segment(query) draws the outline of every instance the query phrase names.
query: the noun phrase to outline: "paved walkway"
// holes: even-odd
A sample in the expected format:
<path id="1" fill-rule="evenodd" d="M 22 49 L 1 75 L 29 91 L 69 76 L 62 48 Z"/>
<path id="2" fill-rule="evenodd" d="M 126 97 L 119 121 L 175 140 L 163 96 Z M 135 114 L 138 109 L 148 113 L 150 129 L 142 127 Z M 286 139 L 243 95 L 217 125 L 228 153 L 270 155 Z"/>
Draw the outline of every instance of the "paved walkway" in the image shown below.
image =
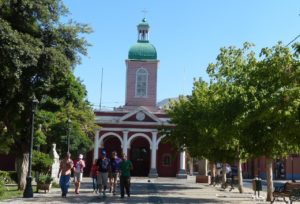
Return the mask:
<path id="1" fill-rule="evenodd" d="M 0 203 L 19 204 L 30 204 L 45 203 L 49 204 L 60 203 L 217 203 L 240 204 L 268 203 L 270 202 L 265 202 L 263 198 L 258 199 L 253 198 L 253 192 L 250 187 L 250 183 L 245 182 L 245 193 L 240 194 L 236 188 L 229 193 L 229 189 L 223 190 L 218 186 L 214 187 L 208 185 L 195 183 L 195 177 L 189 177 L 188 179 L 162 178 L 153 179 L 145 178 L 138 178 L 134 177 L 132 180 L 132 194 L 130 198 L 120 198 L 119 194 L 114 196 L 108 192 L 106 198 L 92 192 L 92 187 L 90 178 L 84 178 L 82 185 L 80 194 L 76 195 L 74 192 L 74 186 L 71 186 L 70 191 L 67 198 L 62 198 L 61 195 L 60 189 L 53 187 L 49 193 L 35 193 L 33 198 L 17 198 L 13 200 L 8 200 Z M 265 191 L 260 194 L 265 197 Z"/>

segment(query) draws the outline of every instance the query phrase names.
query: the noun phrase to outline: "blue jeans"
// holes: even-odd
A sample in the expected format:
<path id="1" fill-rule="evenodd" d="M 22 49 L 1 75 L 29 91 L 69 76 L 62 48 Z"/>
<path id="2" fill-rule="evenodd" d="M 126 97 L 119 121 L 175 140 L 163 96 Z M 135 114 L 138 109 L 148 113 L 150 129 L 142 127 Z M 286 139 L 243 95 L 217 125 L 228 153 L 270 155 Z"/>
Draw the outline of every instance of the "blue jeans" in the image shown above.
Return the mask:
<path id="1" fill-rule="evenodd" d="M 68 193 L 68 189 L 70 185 L 71 175 L 61 175 L 60 180 L 59 184 L 60 183 L 61 190 L 63 195 L 66 195 Z"/>
<path id="2" fill-rule="evenodd" d="M 97 180 L 97 176 L 95 175 L 96 176 L 92 176 L 93 188 L 93 190 L 97 190 L 98 188 Z"/>

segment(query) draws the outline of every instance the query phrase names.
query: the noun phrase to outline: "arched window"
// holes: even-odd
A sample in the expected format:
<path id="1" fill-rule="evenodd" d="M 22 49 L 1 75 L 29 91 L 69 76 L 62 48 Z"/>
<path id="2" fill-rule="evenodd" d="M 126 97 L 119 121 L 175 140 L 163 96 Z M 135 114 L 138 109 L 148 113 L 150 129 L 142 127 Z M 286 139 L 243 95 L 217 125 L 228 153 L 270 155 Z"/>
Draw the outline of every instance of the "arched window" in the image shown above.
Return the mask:
<path id="1" fill-rule="evenodd" d="M 148 81 L 148 72 L 147 70 L 143 68 L 139 68 L 136 72 L 136 83 L 135 96 L 138 97 L 147 97 Z"/>

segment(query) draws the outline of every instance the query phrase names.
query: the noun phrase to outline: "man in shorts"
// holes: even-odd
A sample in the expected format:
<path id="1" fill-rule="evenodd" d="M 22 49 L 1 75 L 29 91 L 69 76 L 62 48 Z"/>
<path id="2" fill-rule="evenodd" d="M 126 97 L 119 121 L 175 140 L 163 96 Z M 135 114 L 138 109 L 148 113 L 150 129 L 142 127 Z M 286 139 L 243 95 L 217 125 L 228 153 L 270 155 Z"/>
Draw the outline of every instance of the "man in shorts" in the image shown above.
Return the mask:
<path id="1" fill-rule="evenodd" d="M 82 181 L 83 171 L 84 166 L 85 168 L 85 163 L 83 159 L 83 155 L 79 153 L 78 160 L 75 164 L 73 168 L 74 172 L 75 188 L 75 193 L 78 194 L 79 194 L 80 186 L 80 182 Z"/>
<path id="2" fill-rule="evenodd" d="M 110 192 L 113 192 L 113 195 L 116 195 L 116 187 L 117 179 L 119 175 L 119 168 L 121 160 L 122 159 L 118 158 L 117 153 L 116 151 L 113 151 L 110 160 L 109 177 L 110 188 Z"/>
<path id="3" fill-rule="evenodd" d="M 109 165 L 110 161 L 109 160 L 106 156 L 106 151 L 102 151 L 100 159 L 98 159 L 97 163 L 98 171 L 98 175 L 97 180 L 99 188 L 99 193 L 103 192 L 102 193 L 104 198 L 106 196 L 105 193 L 107 187 L 108 173 L 109 169 Z"/>

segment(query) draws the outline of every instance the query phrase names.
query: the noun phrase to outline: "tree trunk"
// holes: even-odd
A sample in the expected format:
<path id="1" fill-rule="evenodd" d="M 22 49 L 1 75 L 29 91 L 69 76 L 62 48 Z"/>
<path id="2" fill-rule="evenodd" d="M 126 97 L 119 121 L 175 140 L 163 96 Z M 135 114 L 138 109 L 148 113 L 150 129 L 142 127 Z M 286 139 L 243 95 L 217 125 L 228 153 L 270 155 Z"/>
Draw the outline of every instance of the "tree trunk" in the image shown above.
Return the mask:
<path id="1" fill-rule="evenodd" d="M 226 184 L 226 163 L 222 163 L 222 185 L 225 186 Z"/>
<path id="2" fill-rule="evenodd" d="M 216 174 L 216 164 L 214 162 L 210 162 L 211 176 L 211 184 L 214 185 L 215 184 Z"/>
<path id="3" fill-rule="evenodd" d="M 238 161 L 238 165 L 237 169 L 238 167 L 238 173 L 237 171 L 238 175 L 238 189 L 240 193 L 243 193 L 244 191 L 243 187 L 243 183 L 242 168 L 242 163 L 240 159 Z"/>
<path id="4" fill-rule="evenodd" d="M 273 163 L 273 159 L 269 158 L 266 158 L 266 166 L 267 182 L 267 201 L 271 201 L 273 198 L 272 191 L 273 193 L 273 169 L 272 167 Z"/>
<path id="5" fill-rule="evenodd" d="M 207 176 L 208 174 L 208 160 L 206 159 L 204 159 L 204 175 Z"/>
<path id="6" fill-rule="evenodd" d="M 18 190 L 24 190 L 26 185 L 26 179 L 28 171 L 29 158 L 29 154 L 27 153 L 25 153 L 21 156 L 23 157 L 17 157 L 16 160 L 16 169 L 18 177 Z"/>
<path id="7" fill-rule="evenodd" d="M 194 158 L 190 158 L 189 163 L 189 173 L 191 177 L 193 174 L 194 169 L 193 168 L 193 162 L 194 164 L 193 159 Z"/>

